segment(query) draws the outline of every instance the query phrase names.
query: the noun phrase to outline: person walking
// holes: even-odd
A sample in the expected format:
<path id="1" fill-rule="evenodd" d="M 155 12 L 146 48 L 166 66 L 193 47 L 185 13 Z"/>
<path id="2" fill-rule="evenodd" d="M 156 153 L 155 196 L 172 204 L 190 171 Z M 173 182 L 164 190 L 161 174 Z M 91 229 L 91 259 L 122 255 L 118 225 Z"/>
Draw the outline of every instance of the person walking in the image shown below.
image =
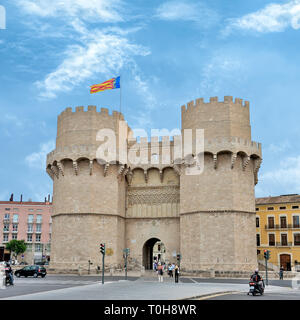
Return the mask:
<path id="1" fill-rule="evenodd" d="M 283 273 L 284 269 L 282 265 L 280 268 L 279 274 L 280 280 L 283 280 Z"/>
<path id="2" fill-rule="evenodd" d="M 172 277 L 173 279 L 173 269 L 171 264 L 169 264 L 168 269 L 169 277 L 171 278 Z"/>
<path id="3" fill-rule="evenodd" d="M 175 274 L 175 283 L 178 283 L 179 277 L 179 268 L 177 264 L 176 265 L 174 270 Z"/>
<path id="4" fill-rule="evenodd" d="M 159 263 L 157 269 L 158 276 L 158 280 L 159 282 L 163 282 L 163 267 L 159 261 Z"/>

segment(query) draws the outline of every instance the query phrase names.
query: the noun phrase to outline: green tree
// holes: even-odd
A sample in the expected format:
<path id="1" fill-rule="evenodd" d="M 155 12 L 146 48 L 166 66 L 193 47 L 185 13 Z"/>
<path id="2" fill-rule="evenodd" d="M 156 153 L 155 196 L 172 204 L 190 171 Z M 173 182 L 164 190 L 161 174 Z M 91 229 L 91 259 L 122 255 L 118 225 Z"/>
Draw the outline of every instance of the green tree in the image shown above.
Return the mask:
<path id="1" fill-rule="evenodd" d="M 10 250 L 11 254 L 13 252 L 15 255 L 16 256 L 19 254 L 24 253 L 26 250 L 26 245 L 24 240 L 10 240 L 6 245 L 6 249 Z"/>

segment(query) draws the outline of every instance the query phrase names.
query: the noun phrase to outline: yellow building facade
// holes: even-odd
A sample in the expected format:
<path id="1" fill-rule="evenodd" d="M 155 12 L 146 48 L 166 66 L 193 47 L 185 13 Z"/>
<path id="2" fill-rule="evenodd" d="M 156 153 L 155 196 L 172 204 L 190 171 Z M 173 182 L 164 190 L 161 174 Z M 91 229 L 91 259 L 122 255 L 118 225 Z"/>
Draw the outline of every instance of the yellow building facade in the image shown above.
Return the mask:
<path id="1" fill-rule="evenodd" d="M 291 194 L 272 197 L 256 198 L 256 237 L 258 260 L 263 263 L 264 257 L 264 250 L 270 250 L 270 258 L 268 262 L 270 267 L 274 267 L 274 271 L 282 266 L 285 271 L 300 271 L 300 195 L 296 194 Z"/>

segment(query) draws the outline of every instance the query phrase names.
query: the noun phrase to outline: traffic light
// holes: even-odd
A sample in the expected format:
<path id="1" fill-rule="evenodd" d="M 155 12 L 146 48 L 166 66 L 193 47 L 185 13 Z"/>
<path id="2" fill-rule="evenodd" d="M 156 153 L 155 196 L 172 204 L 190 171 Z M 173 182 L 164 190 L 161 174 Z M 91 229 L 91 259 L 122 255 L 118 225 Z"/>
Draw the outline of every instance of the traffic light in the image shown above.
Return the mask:
<path id="1" fill-rule="evenodd" d="M 270 251 L 268 250 L 264 250 L 264 258 L 267 260 L 271 259 L 270 258 Z"/>
<path id="2" fill-rule="evenodd" d="M 100 246 L 100 250 L 101 254 L 105 255 L 105 243 L 101 243 Z"/>

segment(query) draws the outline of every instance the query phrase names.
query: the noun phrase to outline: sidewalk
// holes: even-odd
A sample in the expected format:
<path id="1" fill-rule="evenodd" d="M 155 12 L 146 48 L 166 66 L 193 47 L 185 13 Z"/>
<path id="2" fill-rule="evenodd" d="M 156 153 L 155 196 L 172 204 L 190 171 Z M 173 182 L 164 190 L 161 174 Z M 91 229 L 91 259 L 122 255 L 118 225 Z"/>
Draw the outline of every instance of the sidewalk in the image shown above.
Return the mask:
<path id="1" fill-rule="evenodd" d="M 120 280 L 121 281 L 108 282 L 103 285 L 100 282 L 82 286 L 49 291 L 7 298 L 3 300 L 175 300 L 188 299 L 194 297 L 199 297 L 203 295 L 214 294 L 226 292 L 236 292 L 247 293 L 249 289 L 249 284 L 207 283 L 184 283 L 166 282 L 160 283 L 157 281 L 144 281 L 140 280 L 136 281 L 132 281 Z M 289 292 L 294 289 L 271 286 L 268 286 L 265 292 Z"/>

